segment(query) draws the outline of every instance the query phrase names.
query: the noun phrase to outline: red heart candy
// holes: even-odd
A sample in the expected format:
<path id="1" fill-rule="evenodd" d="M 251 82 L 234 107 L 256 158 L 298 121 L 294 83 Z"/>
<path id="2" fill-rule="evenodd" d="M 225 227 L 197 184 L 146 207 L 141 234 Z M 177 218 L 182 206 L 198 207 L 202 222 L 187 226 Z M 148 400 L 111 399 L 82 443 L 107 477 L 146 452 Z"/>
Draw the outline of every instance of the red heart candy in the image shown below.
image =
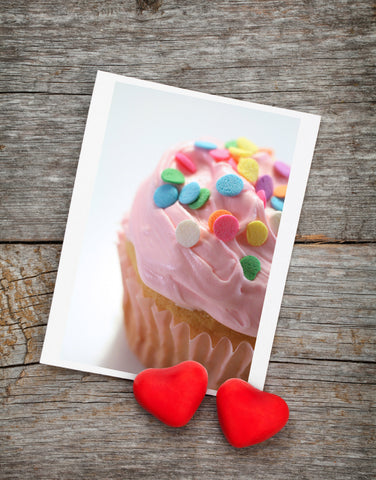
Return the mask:
<path id="1" fill-rule="evenodd" d="M 285 401 L 279 396 L 256 389 L 244 380 L 233 378 L 226 381 L 217 391 L 217 409 L 219 421 L 224 434 L 229 443 L 233 446 L 239 448 L 250 446 L 266 440 L 274 435 L 283 428 L 287 422 L 289 415 L 289 410 Z"/>
<path id="2" fill-rule="evenodd" d="M 142 407 L 161 421 L 166 424 L 173 427 L 180 427 L 186 425 L 192 417 L 204 398 L 207 389 L 208 377 L 206 369 L 199 363 L 192 361 L 185 361 L 175 366 L 167 368 L 151 368 L 143 371 L 134 379 L 133 389 L 135 397 L 138 402 Z"/>

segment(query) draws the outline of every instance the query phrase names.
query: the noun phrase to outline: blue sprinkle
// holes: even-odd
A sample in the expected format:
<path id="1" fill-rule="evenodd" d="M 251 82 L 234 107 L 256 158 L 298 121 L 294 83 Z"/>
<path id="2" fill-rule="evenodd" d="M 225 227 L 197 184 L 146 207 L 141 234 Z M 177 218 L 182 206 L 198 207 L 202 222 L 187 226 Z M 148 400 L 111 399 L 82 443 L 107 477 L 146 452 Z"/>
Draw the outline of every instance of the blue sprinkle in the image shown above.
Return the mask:
<path id="1" fill-rule="evenodd" d="M 198 183 L 196 182 L 192 182 L 190 183 L 185 185 L 182 189 L 179 196 L 179 202 L 183 204 L 189 204 L 195 201 L 198 197 L 200 193 L 200 187 Z"/>
<path id="2" fill-rule="evenodd" d="M 216 149 L 218 148 L 216 144 L 210 142 L 204 141 L 196 141 L 194 144 L 195 147 L 200 148 L 207 150 L 211 150 Z"/>
<path id="3" fill-rule="evenodd" d="M 273 196 L 271 198 L 271 206 L 276 210 L 281 211 L 283 210 L 284 202 L 283 200 L 277 197 Z"/>
<path id="4" fill-rule="evenodd" d="M 240 194 L 244 186 L 243 181 L 240 177 L 234 174 L 229 174 L 219 178 L 216 183 L 216 187 L 218 192 L 222 195 L 231 197 Z"/>
<path id="5" fill-rule="evenodd" d="M 155 205 L 160 208 L 164 208 L 168 207 L 172 205 L 177 201 L 178 197 L 178 189 L 174 186 L 170 184 L 164 184 L 156 189 L 153 197 Z"/>

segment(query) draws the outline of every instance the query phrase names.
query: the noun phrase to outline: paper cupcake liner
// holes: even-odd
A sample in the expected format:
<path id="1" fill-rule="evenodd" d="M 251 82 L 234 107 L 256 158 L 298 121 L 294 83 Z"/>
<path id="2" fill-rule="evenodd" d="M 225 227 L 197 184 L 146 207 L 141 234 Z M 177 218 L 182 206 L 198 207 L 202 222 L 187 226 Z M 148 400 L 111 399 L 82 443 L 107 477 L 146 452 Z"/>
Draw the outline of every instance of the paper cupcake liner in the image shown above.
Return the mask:
<path id="1" fill-rule="evenodd" d="M 144 366 L 158 368 L 171 366 L 186 360 L 195 360 L 204 365 L 208 372 L 208 388 L 217 389 L 228 378 L 238 377 L 247 380 L 253 353 L 252 345 L 243 340 L 234 351 L 230 338 L 223 337 L 214 347 L 209 333 L 203 332 L 191 339 L 190 324 L 183 322 L 174 325 L 173 314 L 168 310 L 159 310 L 154 299 L 144 296 L 142 288 L 125 250 L 125 240 L 120 234 L 119 250 L 124 290 L 124 315 L 128 345 Z"/>

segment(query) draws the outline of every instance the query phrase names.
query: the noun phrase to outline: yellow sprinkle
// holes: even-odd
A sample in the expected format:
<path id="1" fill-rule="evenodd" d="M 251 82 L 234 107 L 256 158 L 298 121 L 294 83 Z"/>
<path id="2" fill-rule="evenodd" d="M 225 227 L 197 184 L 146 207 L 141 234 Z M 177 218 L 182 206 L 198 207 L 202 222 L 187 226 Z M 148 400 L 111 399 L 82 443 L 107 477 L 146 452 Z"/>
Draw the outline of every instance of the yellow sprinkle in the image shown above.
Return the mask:
<path id="1" fill-rule="evenodd" d="M 237 168 L 239 173 L 249 181 L 253 183 L 257 182 L 259 170 L 259 166 L 256 160 L 249 158 L 242 157 L 239 161 Z"/>
<path id="2" fill-rule="evenodd" d="M 268 237 L 268 230 L 266 226 L 263 222 L 258 220 L 248 223 L 246 231 L 247 239 L 248 243 L 252 246 L 259 246 L 263 245 L 266 241 Z"/>
<path id="3" fill-rule="evenodd" d="M 249 154 L 252 155 L 258 151 L 259 149 L 255 144 L 248 139 L 244 137 L 240 137 L 235 141 L 237 141 L 237 145 L 239 148 L 247 151 L 251 153 Z"/>
<path id="4" fill-rule="evenodd" d="M 250 157 L 251 155 L 250 151 L 245 150 L 235 147 L 231 147 L 227 150 L 229 150 L 231 156 L 237 161 L 238 161 L 240 157 Z"/>

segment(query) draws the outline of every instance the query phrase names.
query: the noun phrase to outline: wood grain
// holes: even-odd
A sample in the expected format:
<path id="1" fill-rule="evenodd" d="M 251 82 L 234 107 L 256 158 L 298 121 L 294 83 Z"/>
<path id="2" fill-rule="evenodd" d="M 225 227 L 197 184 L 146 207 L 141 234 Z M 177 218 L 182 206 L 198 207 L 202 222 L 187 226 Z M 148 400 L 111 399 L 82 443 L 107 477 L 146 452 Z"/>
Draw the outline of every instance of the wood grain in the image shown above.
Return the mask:
<path id="1" fill-rule="evenodd" d="M 376 294 L 376 245 L 325 245 L 319 246 L 295 245 L 281 310 L 277 334 L 274 345 L 273 356 L 274 361 L 320 360 L 365 361 L 376 361 L 376 327 L 374 321 L 376 314 L 375 300 Z M 61 245 L 0 245 L 0 266 L 2 270 L 1 321 L 3 335 L 0 344 L 1 363 L 6 366 L 38 362 L 53 291 Z"/>
<path id="2" fill-rule="evenodd" d="M 266 389 L 282 395 L 289 404 L 291 415 L 287 428 L 265 444 L 237 452 L 225 442 L 217 422 L 214 398 L 206 398 L 191 424 L 180 430 L 170 430 L 140 409 L 133 398 L 131 382 L 38 365 L 58 264 L 61 245 L 0 245 L 1 286 L 2 290 L 1 320 L 2 332 L 0 347 L 2 362 L 0 429 L 2 478 L 11 478 L 14 471 L 26 478 L 63 478 L 72 476 L 104 478 L 197 478 L 204 474 L 209 478 L 231 478 L 236 460 L 236 477 L 247 479 L 252 465 L 252 478 L 281 478 L 281 471 L 287 479 L 298 472 L 301 478 L 371 478 L 374 466 L 372 459 L 376 452 L 373 435 L 376 361 L 375 348 L 376 245 L 297 245 L 294 250 L 267 380 Z M 16 456 L 20 448 L 23 456 Z"/>
<path id="3" fill-rule="evenodd" d="M 2 1 L 0 8 L 0 171 L 0 479 L 159 478 L 320 479 L 375 479 L 375 313 L 376 257 L 375 78 L 376 31 L 373 2 L 342 0 L 231 1 L 223 0 L 179 2 L 172 0 L 36 0 Z M 265 389 L 284 396 L 292 415 L 284 430 L 264 444 L 238 451 L 227 445 L 216 419 L 215 399 L 207 396 L 190 425 L 173 431 L 142 411 L 132 397 L 132 382 L 38 365 L 57 271 L 62 242 L 91 92 L 98 69 L 219 95 L 320 114 L 322 121 L 297 237 L 282 306 Z"/>
<path id="4" fill-rule="evenodd" d="M 0 241 L 62 241 L 89 101 L 97 68 L 192 89 L 321 114 L 323 118 L 297 239 L 301 241 L 374 241 L 376 229 L 375 117 L 372 113 L 375 97 L 375 79 L 374 58 L 376 31 L 369 2 L 324 2 L 267 2 L 215 1 L 210 7 L 197 0 L 179 8 L 174 1 L 154 2 L 115 1 L 107 2 L 51 2 L 47 0 L 35 2 L 12 2 L 6 0 L 1 16 L 4 51 L 0 91 L 9 94 L 0 96 L 1 105 L 0 114 L 4 132 L 1 140 L 2 178 L 0 217 L 2 225 Z"/>

